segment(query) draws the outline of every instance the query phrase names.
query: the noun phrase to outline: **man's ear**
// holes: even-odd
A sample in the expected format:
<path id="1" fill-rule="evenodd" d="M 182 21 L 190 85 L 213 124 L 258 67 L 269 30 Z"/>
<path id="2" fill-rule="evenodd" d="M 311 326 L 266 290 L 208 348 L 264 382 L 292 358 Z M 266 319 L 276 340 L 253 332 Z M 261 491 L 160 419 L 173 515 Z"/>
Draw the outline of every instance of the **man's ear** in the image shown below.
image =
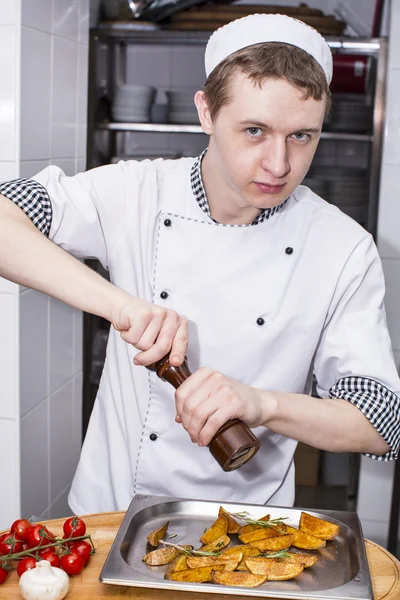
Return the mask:
<path id="1" fill-rule="evenodd" d="M 213 126 L 209 110 L 204 91 L 197 91 L 195 95 L 194 100 L 197 108 L 199 119 L 203 130 L 207 135 L 212 135 L 213 131 Z"/>

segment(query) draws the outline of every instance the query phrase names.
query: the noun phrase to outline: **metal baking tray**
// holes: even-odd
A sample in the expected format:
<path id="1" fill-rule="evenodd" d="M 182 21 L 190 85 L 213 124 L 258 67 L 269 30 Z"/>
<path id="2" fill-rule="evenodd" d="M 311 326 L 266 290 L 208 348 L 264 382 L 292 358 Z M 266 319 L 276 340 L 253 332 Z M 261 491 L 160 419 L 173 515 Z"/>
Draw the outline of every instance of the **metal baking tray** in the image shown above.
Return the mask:
<path id="1" fill-rule="evenodd" d="M 334 540 L 328 541 L 325 548 L 309 552 L 319 554 L 319 561 L 312 567 L 305 570 L 293 580 L 267 582 L 256 588 L 225 586 L 209 583 L 184 583 L 164 580 L 165 567 L 149 567 L 141 559 L 150 549 L 147 544 L 147 535 L 169 520 L 168 534 L 177 534 L 170 542 L 178 544 L 192 544 L 199 548 L 199 539 L 205 528 L 209 527 L 217 517 L 220 504 L 231 514 L 246 511 L 254 518 L 259 519 L 268 512 L 272 518 L 287 517 L 285 523 L 298 527 L 301 509 L 295 508 L 184 499 L 176 498 L 138 495 L 133 498 L 114 541 L 100 575 L 100 581 L 109 584 L 147 588 L 214 593 L 259 597 L 310 600 L 373 600 L 373 592 L 361 526 L 357 514 L 352 512 L 303 509 L 313 515 L 340 524 L 340 533 Z M 232 546 L 241 542 L 232 536 Z"/>

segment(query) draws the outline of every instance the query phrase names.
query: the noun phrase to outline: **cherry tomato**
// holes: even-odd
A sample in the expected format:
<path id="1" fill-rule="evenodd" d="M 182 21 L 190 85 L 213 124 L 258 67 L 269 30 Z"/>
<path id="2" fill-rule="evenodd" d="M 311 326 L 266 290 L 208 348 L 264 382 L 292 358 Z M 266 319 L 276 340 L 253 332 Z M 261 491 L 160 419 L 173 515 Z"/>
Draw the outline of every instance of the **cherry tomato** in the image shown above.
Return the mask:
<path id="1" fill-rule="evenodd" d="M 64 522 L 63 529 L 66 538 L 71 537 L 79 537 L 85 535 L 86 529 L 86 525 L 84 521 L 78 517 L 74 516 L 69 518 Z"/>
<path id="2" fill-rule="evenodd" d="M 87 565 L 91 557 L 91 552 L 92 548 L 90 544 L 87 542 L 83 540 L 79 540 L 79 541 L 69 543 L 68 545 L 72 553 L 76 552 L 81 555 L 84 559 L 85 563 L 85 565 Z"/>
<path id="3" fill-rule="evenodd" d="M 51 566 L 59 568 L 60 566 L 60 557 L 56 554 L 52 548 L 48 548 L 43 550 L 39 552 L 39 555 L 42 560 L 47 560 L 51 565 Z"/>
<path id="4" fill-rule="evenodd" d="M 25 541 L 28 532 L 32 527 L 32 525 L 28 520 L 24 519 L 18 519 L 12 524 L 11 529 L 11 533 L 14 533 L 16 539 L 20 540 Z"/>
<path id="5" fill-rule="evenodd" d="M 17 572 L 19 577 L 26 571 L 30 570 L 36 567 L 36 562 L 38 561 L 32 557 L 26 557 L 21 560 L 18 564 L 17 568 Z"/>
<path id="6" fill-rule="evenodd" d="M 0 584 L 4 583 L 7 578 L 9 571 L 1 567 L 0 568 Z"/>
<path id="7" fill-rule="evenodd" d="M 12 533 L 8 533 L 0 535 L 0 555 L 4 556 L 13 553 L 17 553 L 22 551 L 22 547 L 23 545 L 21 541 L 16 540 Z"/>
<path id="8" fill-rule="evenodd" d="M 55 536 L 42 524 L 38 524 L 33 526 L 27 533 L 27 537 L 26 541 L 29 547 L 33 548 L 40 545 L 45 545 L 52 542 L 52 540 Z"/>
<path id="9" fill-rule="evenodd" d="M 61 556 L 61 568 L 69 575 L 76 575 L 82 572 L 85 566 L 85 561 L 82 555 L 77 552 L 72 553 L 68 553 Z"/>

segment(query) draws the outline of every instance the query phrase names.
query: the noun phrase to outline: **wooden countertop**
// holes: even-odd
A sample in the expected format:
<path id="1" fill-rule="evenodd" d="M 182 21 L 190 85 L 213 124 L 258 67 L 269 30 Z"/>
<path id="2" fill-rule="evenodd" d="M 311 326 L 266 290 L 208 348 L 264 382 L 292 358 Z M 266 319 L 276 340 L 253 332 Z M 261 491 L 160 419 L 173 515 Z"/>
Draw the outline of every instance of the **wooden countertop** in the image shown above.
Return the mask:
<path id="1" fill-rule="evenodd" d="M 226 600 L 233 597 L 228 594 L 210 594 L 170 590 L 157 590 L 141 588 L 106 585 L 99 582 L 98 577 L 123 518 L 125 512 L 115 512 L 89 515 L 83 517 L 87 525 L 87 530 L 90 534 L 97 551 L 88 565 L 80 575 L 70 578 L 70 590 L 66 600 L 93 600 L 98 597 L 103 600 L 121 598 L 147 600 Z M 400 600 L 400 562 L 382 547 L 366 539 L 366 546 L 374 592 L 375 600 Z M 0 585 L 0 600 L 17 600 L 21 598 L 18 588 L 18 576 L 14 571 L 4 584 Z M 61 534 L 64 518 L 46 522 L 50 530 L 57 534 Z M 250 600 L 250 596 L 239 596 L 241 598 Z"/>

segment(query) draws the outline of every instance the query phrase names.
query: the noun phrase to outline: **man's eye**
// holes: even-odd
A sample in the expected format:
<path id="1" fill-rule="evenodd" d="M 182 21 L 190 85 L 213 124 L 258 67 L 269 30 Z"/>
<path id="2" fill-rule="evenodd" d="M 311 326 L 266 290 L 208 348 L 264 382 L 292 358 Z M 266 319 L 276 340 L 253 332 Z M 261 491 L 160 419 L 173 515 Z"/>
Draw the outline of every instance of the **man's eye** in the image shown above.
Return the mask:
<path id="1" fill-rule="evenodd" d="M 247 129 L 247 131 L 250 135 L 254 137 L 258 137 L 262 132 L 260 128 L 256 127 L 251 127 Z"/>
<path id="2" fill-rule="evenodd" d="M 300 132 L 296 132 L 291 136 L 295 139 L 299 141 L 307 141 L 310 137 L 310 135 L 305 133 Z"/>

